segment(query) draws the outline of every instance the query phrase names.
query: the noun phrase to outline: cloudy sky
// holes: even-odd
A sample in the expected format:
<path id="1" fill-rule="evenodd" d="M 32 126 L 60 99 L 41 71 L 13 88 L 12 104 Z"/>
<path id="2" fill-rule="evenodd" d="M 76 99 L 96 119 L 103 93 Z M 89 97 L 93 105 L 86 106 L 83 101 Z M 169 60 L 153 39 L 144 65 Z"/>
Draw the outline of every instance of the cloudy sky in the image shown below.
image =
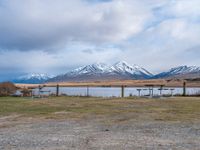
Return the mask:
<path id="1" fill-rule="evenodd" d="M 63 73 L 75 67 L 97 62 L 102 62 L 111 64 L 121 60 L 124 60 L 131 64 L 137 64 L 144 67 L 153 73 L 156 73 L 175 66 L 184 65 L 195 65 L 200 66 L 200 0 L 0 0 L 0 72 L 1 80 L 16 76 L 20 74 L 33 72 L 55 74 Z"/>

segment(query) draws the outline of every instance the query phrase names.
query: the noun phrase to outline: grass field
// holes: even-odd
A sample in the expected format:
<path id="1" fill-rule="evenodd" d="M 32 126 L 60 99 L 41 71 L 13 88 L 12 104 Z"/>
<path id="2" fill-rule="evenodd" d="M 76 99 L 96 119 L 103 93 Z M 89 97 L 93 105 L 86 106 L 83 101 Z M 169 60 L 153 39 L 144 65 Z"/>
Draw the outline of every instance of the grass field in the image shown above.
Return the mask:
<path id="1" fill-rule="evenodd" d="M 123 98 L 125 99 L 117 98 L 107 99 L 103 98 L 83 97 L 52 97 L 44 99 L 38 99 L 15 97 L 0 97 L 0 117 L 12 115 L 14 114 L 23 117 L 43 118 L 48 119 L 83 118 L 93 116 L 114 118 L 118 118 L 112 121 L 116 121 L 139 120 L 172 121 L 200 121 L 200 98 L 190 97 L 180 97 L 157 99 L 131 98 Z"/>

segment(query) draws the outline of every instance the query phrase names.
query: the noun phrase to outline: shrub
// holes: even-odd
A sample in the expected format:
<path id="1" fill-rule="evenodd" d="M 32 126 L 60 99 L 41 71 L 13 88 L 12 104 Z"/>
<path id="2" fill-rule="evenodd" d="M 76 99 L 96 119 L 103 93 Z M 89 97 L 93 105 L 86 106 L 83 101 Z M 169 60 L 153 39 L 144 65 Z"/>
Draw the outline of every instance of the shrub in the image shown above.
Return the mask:
<path id="1" fill-rule="evenodd" d="M 21 90 L 22 96 L 27 97 L 32 96 L 32 90 L 26 89 L 28 88 L 24 88 Z"/>
<path id="2" fill-rule="evenodd" d="M 9 96 L 15 93 L 17 89 L 13 83 L 9 82 L 2 82 L 4 83 L 0 83 L 0 96 Z"/>

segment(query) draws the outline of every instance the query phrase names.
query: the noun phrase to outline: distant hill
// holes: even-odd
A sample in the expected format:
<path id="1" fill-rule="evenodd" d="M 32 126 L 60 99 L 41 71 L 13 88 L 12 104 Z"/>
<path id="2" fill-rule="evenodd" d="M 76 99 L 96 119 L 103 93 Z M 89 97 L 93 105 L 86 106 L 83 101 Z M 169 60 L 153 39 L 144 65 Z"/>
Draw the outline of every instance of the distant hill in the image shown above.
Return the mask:
<path id="1" fill-rule="evenodd" d="M 124 61 L 121 61 L 111 66 L 103 63 L 97 63 L 81 67 L 71 71 L 65 74 L 57 76 L 48 80 L 47 82 L 56 82 L 75 81 L 91 81 L 110 80 L 119 80 L 138 79 L 147 79 L 152 77 L 153 75 L 145 69 L 136 65 L 130 65 Z"/>

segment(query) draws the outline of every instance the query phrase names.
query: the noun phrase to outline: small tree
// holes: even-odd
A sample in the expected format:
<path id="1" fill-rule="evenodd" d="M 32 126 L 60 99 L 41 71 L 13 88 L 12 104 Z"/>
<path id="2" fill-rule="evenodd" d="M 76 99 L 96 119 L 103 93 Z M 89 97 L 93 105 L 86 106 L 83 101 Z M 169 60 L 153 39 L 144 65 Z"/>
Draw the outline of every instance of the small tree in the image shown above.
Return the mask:
<path id="1" fill-rule="evenodd" d="M 0 96 L 9 96 L 15 93 L 17 89 L 13 83 L 9 82 L 2 82 L 4 83 L 0 83 Z"/>

